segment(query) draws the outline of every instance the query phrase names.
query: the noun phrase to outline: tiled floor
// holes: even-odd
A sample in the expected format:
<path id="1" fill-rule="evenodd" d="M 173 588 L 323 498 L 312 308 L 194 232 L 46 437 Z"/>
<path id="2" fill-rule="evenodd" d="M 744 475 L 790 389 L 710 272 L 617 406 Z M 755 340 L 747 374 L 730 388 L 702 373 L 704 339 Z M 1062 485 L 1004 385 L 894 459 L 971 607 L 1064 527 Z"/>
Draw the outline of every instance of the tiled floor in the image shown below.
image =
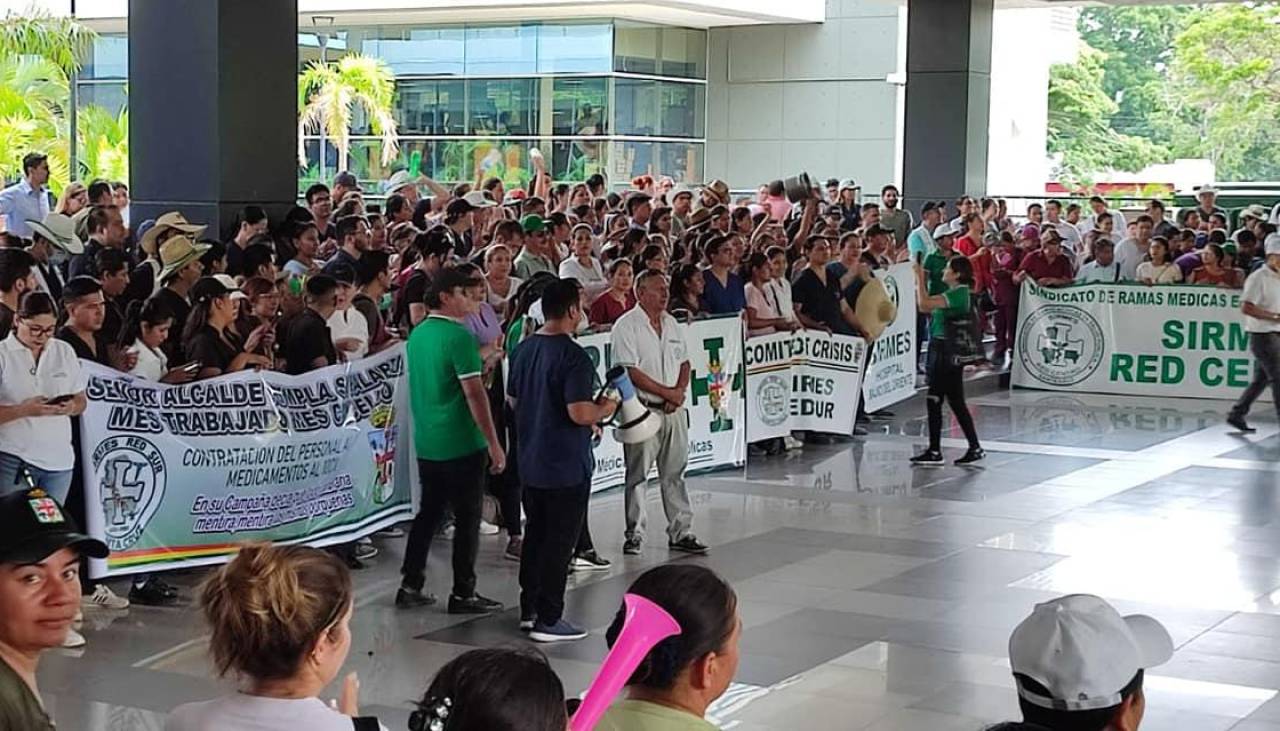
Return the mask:
<path id="1" fill-rule="evenodd" d="M 1009 631 L 1039 601 L 1066 592 L 1101 593 L 1124 611 L 1152 613 L 1168 627 L 1178 648 L 1172 662 L 1149 675 L 1146 729 L 1280 731 L 1280 438 L 1275 421 L 1258 416 L 1259 434 L 1244 438 L 1220 426 L 1223 403 L 1001 391 L 979 385 L 973 408 L 991 458 L 979 469 L 912 470 L 905 461 L 922 443 L 920 403 L 900 404 L 898 417 L 852 445 L 818 448 L 691 480 L 698 535 L 714 547 L 704 561 L 736 586 L 746 627 L 738 682 L 714 709 L 717 723 L 741 731 L 788 728 L 890 731 L 972 729 L 1017 716 L 1005 652 Z M 53 654 L 43 663 L 40 680 L 60 729 L 157 729 L 176 704 L 211 696 L 224 685 L 211 679 L 200 622 L 191 606 L 165 609 L 136 608 L 115 616 L 89 612 L 84 651 Z M 391 541 L 358 580 L 359 594 L 349 666 L 361 674 L 364 707 L 393 729 L 405 727 L 408 700 L 418 696 L 437 667 L 472 646 L 520 643 L 514 612 L 481 619 L 453 618 L 436 609 L 402 613 L 391 606 L 401 542 Z M 548 653 L 571 693 L 586 687 L 605 651 L 602 635 L 627 585 L 642 569 L 674 558 L 656 547 L 641 557 L 620 557 L 621 496 L 608 492 L 593 499 L 592 528 L 602 552 L 616 560 L 613 571 L 573 577 L 568 598 L 569 615 L 594 630 L 590 640 L 549 648 Z M 501 559 L 502 537 L 482 538 L 481 591 L 511 604 L 516 598 L 516 565 Z M 448 545 L 438 543 L 430 564 L 433 580 L 447 575 Z M 188 587 L 200 579 L 193 573 L 175 577 Z"/>

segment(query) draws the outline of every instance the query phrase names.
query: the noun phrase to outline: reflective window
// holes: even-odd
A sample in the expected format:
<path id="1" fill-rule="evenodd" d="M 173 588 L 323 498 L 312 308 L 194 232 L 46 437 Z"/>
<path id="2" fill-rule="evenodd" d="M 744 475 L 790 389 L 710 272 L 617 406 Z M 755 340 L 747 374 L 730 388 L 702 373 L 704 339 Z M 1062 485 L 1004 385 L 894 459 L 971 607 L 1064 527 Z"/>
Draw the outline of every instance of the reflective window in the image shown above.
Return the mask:
<path id="1" fill-rule="evenodd" d="M 704 133 L 705 105 L 705 89 L 704 85 L 670 82 L 658 82 L 659 105 L 661 117 L 660 135 L 671 137 L 702 137 Z"/>
<path id="2" fill-rule="evenodd" d="M 448 183 L 469 182 L 493 176 L 501 178 L 508 187 L 525 186 L 532 178 L 532 167 L 527 153 L 530 148 L 537 145 L 537 140 L 523 139 L 495 139 L 491 140 L 456 140 L 434 141 L 437 166 L 434 177 L 439 181 Z"/>
<path id="3" fill-rule="evenodd" d="M 661 36 L 657 26 L 619 21 L 615 25 L 614 66 L 615 71 L 644 74 L 658 74 L 659 45 Z"/>
<path id="4" fill-rule="evenodd" d="M 453 134 L 457 135 L 466 134 L 465 105 L 466 81 L 400 80 L 397 84 L 397 92 L 395 114 L 401 132 L 438 135 Z"/>
<path id="5" fill-rule="evenodd" d="M 91 84 L 77 84 L 77 107 L 82 108 L 92 105 L 96 105 L 105 108 L 110 114 L 117 116 L 128 104 L 128 98 L 126 86 L 122 83 L 89 83 Z"/>
<path id="6" fill-rule="evenodd" d="M 537 68 L 538 73 L 607 72 L 611 67 L 613 34 L 611 24 L 571 24 L 567 25 L 545 24 L 538 27 Z"/>
<path id="7" fill-rule="evenodd" d="M 466 27 L 465 32 L 465 74 L 476 75 L 529 74 L 537 72 L 537 26 L 520 26 Z"/>
<path id="8" fill-rule="evenodd" d="M 561 181 L 582 181 L 596 173 L 607 174 L 606 155 L 609 149 L 609 142 L 605 140 L 557 140 L 550 145 L 551 172 L 554 180 Z"/>
<path id="9" fill-rule="evenodd" d="M 699 143 L 627 141 L 614 141 L 611 146 L 610 168 L 612 172 L 611 180 L 628 181 L 639 175 L 669 176 L 678 183 L 702 183 L 703 171 L 703 145 Z"/>
<path id="10" fill-rule="evenodd" d="M 353 28 L 348 31 L 334 34 L 326 40 L 326 57 L 331 60 L 349 51 L 383 59 L 396 75 L 410 75 L 461 74 L 463 70 L 464 38 L 461 27 L 423 28 L 382 26 Z M 302 48 L 310 55 L 310 50 L 305 43 Z"/>
<path id="11" fill-rule="evenodd" d="M 128 46 L 127 37 L 123 35 L 101 35 L 96 38 L 83 61 L 79 76 L 84 79 L 126 79 L 128 75 Z"/>
<path id="12" fill-rule="evenodd" d="M 703 30 L 673 27 L 662 27 L 661 32 L 661 67 L 659 73 L 666 76 L 706 79 L 707 33 Z"/>
<path id="13" fill-rule="evenodd" d="M 657 81 L 625 78 L 616 78 L 615 83 L 615 132 L 624 135 L 634 135 L 655 136 L 660 134 L 660 125 Z"/>
<path id="14" fill-rule="evenodd" d="M 468 133 L 474 135 L 528 135 L 537 133 L 538 94 L 539 81 L 535 79 L 490 79 L 467 81 Z"/>
<path id="15" fill-rule="evenodd" d="M 608 78 L 556 78 L 553 82 L 553 110 L 552 133 L 556 135 L 599 135 L 608 133 Z"/>

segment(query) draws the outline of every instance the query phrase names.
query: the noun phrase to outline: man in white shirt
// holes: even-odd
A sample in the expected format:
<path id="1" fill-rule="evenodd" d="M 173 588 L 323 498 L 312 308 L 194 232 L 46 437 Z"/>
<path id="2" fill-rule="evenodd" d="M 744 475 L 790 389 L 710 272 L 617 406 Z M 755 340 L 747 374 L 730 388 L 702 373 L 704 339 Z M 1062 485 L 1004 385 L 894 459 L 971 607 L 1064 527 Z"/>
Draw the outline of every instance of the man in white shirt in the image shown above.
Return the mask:
<path id="1" fill-rule="evenodd" d="M 1137 281 L 1137 268 L 1148 256 L 1152 234 L 1154 229 L 1154 221 L 1148 214 L 1142 214 L 1136 221 L 1136 228 L 1134 238 L 1125 239 L 1116 249 L 1115 256 L 1121 267 L 1121 278 L 1127 281 Z"/>
<path id="2" fill-rule="evenodd" d="M 661 419 L 660 431 L 647 441 L 636 444 L 624 444 L 626 525 L 624 555 L 640 555 L 646 528 L 645 488 L 649 471 L 656 460 L 664 509 L 668 519 L 669 549 L 698 555 L 708 550 L 691 532 L 692 511 L 684 475 L 688 462 L 688 416 L 685 405 L 691 374 L 688 345 L 683 328 L 667 311 L 670 289 L 664 274 L 650 269 L 638 276 L 635 286 L 637 305 L 616 320 L 611 333 L 612 356 L 615 364 L 626 368 L 640 399 L 650 410 L 650 417 Z"/>
<path id="3" fill-rule="evenodd" d="M 1076 284 L 1095 283 L 1115 283 L 1123 280 L 1120 263 L 1115 259 L 1113 243 L 1108 239 L 1099 237 L 1094 244 L 1094 260 L 1082 266 L 1076 274 L 1075 280 Z"/>
<path id="4" fill-rule="evenodd" d="M 1063 209 L 1061 202 L 1055 199 L 1048 201 L 1045 205 L 1045 212 L 1047 220 L 1041 230 L 1046 226 L 1052 227 L 1058 233 L 1064 248 L 1074 253 L 1079 251 L 1083 242 L 1083 238 L 1078 228 L 1067 221 L 1062 217 Z"/>
<path id="5" fill-rule="evenodd" d="M 49 192 L 46 186 L 50 173 L 46 155 L 32 152 L 23 157 L 23 179 L 0 192 L 0 214 L 5 218 L 5 230 L 25 239 L 32 238 L 32 230 L 27 221 L 43 221 L 50 212 Z"/>
<path id="6" fill-rule="evenodd" d="M 1245 329 L 1249 332 L 1250 348 L 1255 359 L 1254 378 L 1229 413 L 1226 423 L 1245 433 L 1255 432 L 1244 420 L 1252 405 L 1269 384 L 1271 388 L 1277 414 L 1280 415 L 1280 234 L 1272 233 L 1265 240 L 1266 262 L 1246 280 L 1242 297 Z"/>

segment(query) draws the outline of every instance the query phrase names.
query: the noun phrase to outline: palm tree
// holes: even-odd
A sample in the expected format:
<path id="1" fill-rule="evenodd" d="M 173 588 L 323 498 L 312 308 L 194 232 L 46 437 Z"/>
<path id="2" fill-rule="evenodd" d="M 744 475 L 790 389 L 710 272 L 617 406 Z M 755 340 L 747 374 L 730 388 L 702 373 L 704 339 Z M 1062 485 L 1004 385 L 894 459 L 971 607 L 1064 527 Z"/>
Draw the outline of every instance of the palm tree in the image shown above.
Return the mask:
<path id="1" fill-rule="evenodd" d="M 338 165 L 346 170 L 350 145 L 350 127 L 353 111 L 358 106 L 369 119 L 371 131 L 380 138 L 382 163 L 387 165 L 398 156 L 397 124 L 392 114 L 395 91 L 394 77 L 389 67 L 381 60 L 357 54 L 344 56 L 335 63 L 311 62 L 300 76 L 298 85 L 299 125 L 298 155 L 301 164 L 306 165 L 303 137 L 307 132 L 321 129 L 338 150 Z"/>
<path id="2" fill-rule="evenodd" d="M 21 170 L 21 157 L 31 150 L 38 150 L 48 154 L 51 171 L 51 188 L 58 191 L 70 179 L 65 112 L 69 99 L 67 78 L 58 65 L 46 59 L 32 56 L 0 56 L 0 171 Z"/>
<path id="3" fill-rule="evenodd" d="M 8 13 L 0 20 L 0 59 L 6 61 L 15 56 L 34 56 L 44 58 L 55 64 L 68 76 L 80 68 L 80 59 L 91 46 L 97 35 L 92 29 L 68 17 L 56 17 L 44 11 L 35 10 L 34 7 L 23 15 Z"/>
<path id="4" fill-rule="evenodd" d="M 79 159 L 81 170 L 81 179 L 127 180 L 129 147 L 127 108 L 121 110 L 118 116 L 100 105 L 87 105 L 79 110 L 77 127 L 82 153 Z"/>

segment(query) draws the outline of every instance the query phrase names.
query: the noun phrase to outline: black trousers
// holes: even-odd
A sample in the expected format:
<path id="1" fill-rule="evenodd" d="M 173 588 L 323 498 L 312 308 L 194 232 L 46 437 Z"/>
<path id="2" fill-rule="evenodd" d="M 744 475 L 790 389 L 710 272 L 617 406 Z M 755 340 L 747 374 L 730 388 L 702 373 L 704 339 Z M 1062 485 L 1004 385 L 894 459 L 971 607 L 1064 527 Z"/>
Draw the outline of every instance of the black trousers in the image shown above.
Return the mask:
<path id="1" fill-rule="evenodd" d="M 941 340 L 933 340 L 928 352 L 928 386 L 926 403 L 929 433 L 929 450 L 940 451 L 940 445 L 942 422 L 942 404 L 944 399 L 948 402 L 972 449 L 980 446 L 974 422 L 965 402 L 963 368 L 950 363 L 945 353 L 946 347 L 933 347 L 942 345 Z"/>
<path id="2" fill-rule="evenodd" d="M 487 461 L 487 451 L 482 450 L 448 461 L 418 460 L 421 489 L 421 504 L 408 536 L 404 561 L 401 570 L 403 586 L 420 591 L 425 583 L 425 570 L 431 541 L 448 508 L 452 509 L 455 519 L 452 560 L 453 578 L 452 595 L 465 598 L 474 596 L 476 583 L 475 564 L 479 541 L 479 526 Z"/>
<path id="3" fill-rule="evenodd" d="M 586 517 L 590 486 L 589 482 L 576 487 L 547 489 L 526 486 L 523 495 L 526 523 L 519 578 L 521 587 L 521 617 L 536 615 L 539 623 L 551 625 L 560 620 L 564 607 L 564 593 L 571 559 Z"/>
<path id="4" fill-rule="evenodd" d="M 521 510 L 521 482 L 518 468 L 517 449 L 517 436 L 514 413 L 509 406 L 503 404 L 494 409 L 496 427 L 500 435 L 505 434 L 506 440 L 505 449 L 509 458 L 503 472 L 490 478 L 490 491 L 498 500 L 502 523 L 501 527 L 506 529 L 509 537 L 518 537 L 522 535 Z"/>

